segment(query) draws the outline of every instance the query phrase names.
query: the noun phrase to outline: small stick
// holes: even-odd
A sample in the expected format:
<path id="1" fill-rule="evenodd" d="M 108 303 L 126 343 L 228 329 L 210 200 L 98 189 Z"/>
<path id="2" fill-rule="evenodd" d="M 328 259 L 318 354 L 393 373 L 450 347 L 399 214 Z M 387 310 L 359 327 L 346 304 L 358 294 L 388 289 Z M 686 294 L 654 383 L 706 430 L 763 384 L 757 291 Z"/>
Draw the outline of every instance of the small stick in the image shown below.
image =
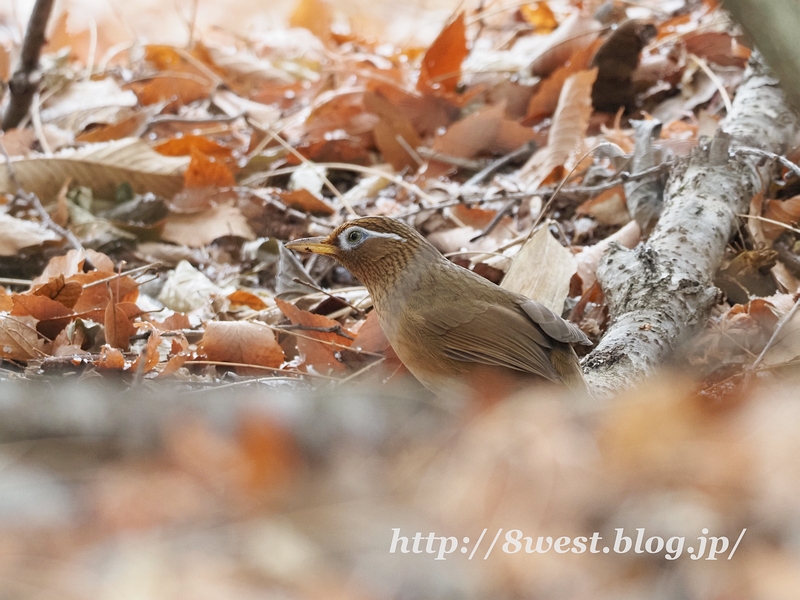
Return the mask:
<path id="1" fill-rule="evenodd" d="M 6 131 L 17 126 L 29 111 L 35 93 L 41 81 L 41 75 L 38 71 L 40 54 L 45 41 L 45 33 L 54 2 L 54 0 L 36 0 L 28 25 L 22 48 L 19 65 L 8 84 L 10 95 L 9 104 L 2 122 L 2 130 Z"/>

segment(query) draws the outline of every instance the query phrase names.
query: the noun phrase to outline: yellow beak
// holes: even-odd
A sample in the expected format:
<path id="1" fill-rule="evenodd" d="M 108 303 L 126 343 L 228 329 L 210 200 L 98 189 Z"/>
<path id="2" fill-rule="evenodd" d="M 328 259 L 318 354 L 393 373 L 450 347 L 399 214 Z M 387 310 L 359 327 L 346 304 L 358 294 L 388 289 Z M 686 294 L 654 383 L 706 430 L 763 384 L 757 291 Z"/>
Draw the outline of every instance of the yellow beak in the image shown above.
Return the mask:
<path id="1" fill-rule="evenodd" d="M 307 252 L 326 255 L 331 255 L 336 254 L 338 249 L 333 245 L 327 242 L 327 238 L 321 237 L 315 237 L 311 238 L 304 238 L 287 242 L 284 247 L 301 252 Z"/>

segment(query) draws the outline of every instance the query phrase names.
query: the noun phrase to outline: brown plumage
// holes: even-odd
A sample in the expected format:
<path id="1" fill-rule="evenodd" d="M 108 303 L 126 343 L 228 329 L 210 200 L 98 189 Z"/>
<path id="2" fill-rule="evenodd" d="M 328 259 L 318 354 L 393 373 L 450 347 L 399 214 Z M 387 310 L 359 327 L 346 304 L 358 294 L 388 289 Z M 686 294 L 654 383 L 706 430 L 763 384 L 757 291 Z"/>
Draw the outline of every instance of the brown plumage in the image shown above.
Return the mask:
<path id="1" fill-rule="evenodd" d="M 454 378 L 459 378 L 479 370 L 515 377 L 526 376 L 563 384 L 573 388 L 584 388 L 584 383 L 572 343 L 591 343 L 582 331 L 537 302 L 499 287 L 480 276 L 449 261 L 421 235 L 404 223 L 385 217 L 364 217 L 343 224 L 325 238 L 307 238 L 286 243 L 288 248 L 333 256 L 364 284 L 372 297 L 382 328 L 401 361 L 429 389 L 440 391 Z"/>

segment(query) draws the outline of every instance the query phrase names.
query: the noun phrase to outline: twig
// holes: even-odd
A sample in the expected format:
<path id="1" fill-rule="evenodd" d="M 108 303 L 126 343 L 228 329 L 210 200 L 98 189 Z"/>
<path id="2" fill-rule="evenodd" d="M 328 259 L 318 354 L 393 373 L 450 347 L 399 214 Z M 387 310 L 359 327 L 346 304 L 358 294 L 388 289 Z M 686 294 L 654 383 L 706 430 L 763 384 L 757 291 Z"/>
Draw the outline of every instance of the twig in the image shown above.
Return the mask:
<path id="1" fill-rule="evenodd" d="M 489 224 L 485 227 L 483 231 L 469 240 L 472 243 L 476 242 L 488 235 L 489 235 L 500 222 L 505 215 L 511 210 L 513 206 L 519 202 L 519 199 L 511 199 L 499 210 L 497 212 Z"/>
<path id="2" fill-rule="evenodd" d="M 339 324 L 330 327 L 312 326 L 297 324 L 290 325 L 284 325 L 274 326 L 275 329 L 285 331 L 293 331 L 297 330 L 302 331 L 307 331 L 325 333 L 333 333 L 339 336 L 353 341 L 355 338 L 343 329 L 343 327 Z"/>
<path id="3" fill-rule="evenodd" d="M 537 145 L 535 141 L 530 141 L 508 154 L 492 162 L 465 182 L 464 186 L 478 185 L 495 172 L 510 162 L 517 159 L 535 152 Z"/>
<path id="4" fill-rule="evenodd" d="M 433 149 L 422 146 L 415 149 L 419 156 L 423 158 L 448 164 L 456 167 L 475 171 L 484 167 L 483 163 L 477 160 L 445 154 Z"/>
<path id="5" fill-rule="evenodd" d="M 364 310 L 359 308 L 346 300 L 312 283 L 304 281 L 298 277 L 294 277 L 293 282 L 303 285 L 307 287 L 345 304 L 355 311 L 362 317 L 364 316 Z"/>
<path id="6" fill-rule="evenodd" d="M 748 154 L 778 161 L 785 167 L 791 171 L 797 176 L 800 177 L 800 166 L 793 163 L 783 156 L 767 151 L 752 147 L 744 146 L 737 146 L 731 150 L 732 155 L 741 154 Z"/>
<path id="7" fill-rule="evenodd" d="M 17 126 L 25 116 L 30 108 L 33 97 L 41 81 L 41 75 L 38 71 L 40 54 L 45 41 L 45 32 L 52 9 L 55 0 L 36 0 L 28 25 L 22 48 L 19 65 L 17 69 L 9 82 L 10 99 L 2 124 L 2 129 L 6 131 Z"/>

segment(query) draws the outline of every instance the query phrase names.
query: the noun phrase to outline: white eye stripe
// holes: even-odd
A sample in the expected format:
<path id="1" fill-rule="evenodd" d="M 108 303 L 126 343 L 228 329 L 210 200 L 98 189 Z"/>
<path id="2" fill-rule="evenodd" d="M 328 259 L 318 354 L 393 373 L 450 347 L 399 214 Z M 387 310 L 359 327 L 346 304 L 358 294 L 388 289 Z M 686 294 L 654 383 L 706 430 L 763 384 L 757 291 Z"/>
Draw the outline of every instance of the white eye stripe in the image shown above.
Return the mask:
<path id="1" fill-rule="evenodd" d="M 351 233 L 355 232 L 359 232 L 363 237 L 357 241 L 359 242 L 369 237 L 378 237 L 388 239 L 392 239 L 403 242 L 407 241 L 406 239 L 396 234 L 392 233 L 378 232 L 354 227 L 346 230 L 341 233 L 339 238 L 342 244 L 346 246 L 352 243 L 348 238 Z"/>

